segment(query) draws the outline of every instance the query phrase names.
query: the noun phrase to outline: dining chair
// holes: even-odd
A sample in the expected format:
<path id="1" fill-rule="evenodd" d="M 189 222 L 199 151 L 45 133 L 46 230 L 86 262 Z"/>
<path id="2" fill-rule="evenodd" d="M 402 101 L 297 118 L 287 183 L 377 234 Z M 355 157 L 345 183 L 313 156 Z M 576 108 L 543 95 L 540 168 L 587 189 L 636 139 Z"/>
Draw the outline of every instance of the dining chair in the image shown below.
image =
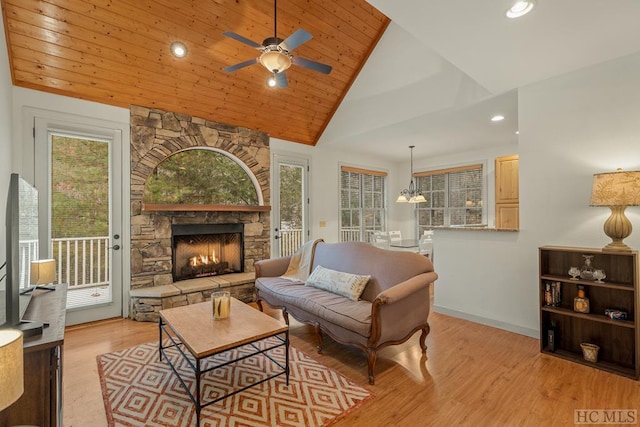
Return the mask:
<path id="1" fill-rule="evenodd" d="M 430 258 L 433 263 L 433 230 L 425 230 L 423 235 L 420 238 L 418 243 L 419 245 L 419 253 L 426 256 Z"/>
<path id="2" fill-rule="evenodd" d="M 392 242 L 399 241 L 403 240 L 402 239 L 401 231 L 397 230 L 398 231 L 390 231 L 388 232 L 389 240 Z"/>
<path id="3" fill-rule="evenodd" d="M 375 231 L 372 235 L 372 239 L 371 243 L 376 246 L 386 249 L 389 249 L 390 241 L 388 233 L 383 231 Z"/>

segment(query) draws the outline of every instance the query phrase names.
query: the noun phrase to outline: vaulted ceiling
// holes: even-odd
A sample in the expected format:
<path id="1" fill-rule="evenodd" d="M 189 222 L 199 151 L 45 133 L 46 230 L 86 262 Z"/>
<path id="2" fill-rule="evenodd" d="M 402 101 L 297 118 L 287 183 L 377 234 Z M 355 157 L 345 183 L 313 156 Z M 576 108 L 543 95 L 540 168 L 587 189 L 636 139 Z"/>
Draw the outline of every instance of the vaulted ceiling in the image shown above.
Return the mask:
<path id="1" fill-rule="evenodd" d="M 270 74 L 259 63 L 227 74 L 222 68 L 259 56 L 258 50 L 222 35 L 223 31 L 232 31 L 258 43 L 274 35 L 274 5 L 272 1 L 252 0 L 1 0 L 12 75 L 14 85 L 127 108 L 132 104 L 189 114 L 219 122 L 265 131 L 274 137 L 311 145 L 316 143 L 389 23 L 389 19 L 364 0 L 343 0 L 332 2 L 321 0 L 280 0 L 277 5 L 277 36 L 284 39 L 299 28 L 309 31 L 314 38 L 295 49 L 292 54 L 333 66 L 332 73 L 325 75 L 294 65 L 287 71 L 288 88 L 268 88 L 265 83 Z M 169 46 L 175 40 L 183 42 L 189 51 L 181 60 L 170 55 Z"/>
<path id="2" fill-rule="evenodd" d="M 475 1 L 465 0 L 279 0 L 278 5 L 278 37 L 285 38 L 299 28 L 308 30 L 315 37 L 292 53 L 333 66 L 330 76 L 293 66 L 288 72 L 289 88 L 269 89 L 264 85 L 269 73 L 258 64 L 227 74 L 221 68 L 256 57 L 259 51 L 222 35 L 222 31 L 232 31 L 257 42 L 273 35 L 273 0 L 1 0 L 14 84 L 124 107 L 132 103 L 181 112 L 268 132 L 272 137 L 329 148 L 337 147 L 357 153 L 366 152 L 396 162 L 407 162 L 408 145 L 415 145 L 415 158 L 446 155 L 493 146 L 515 146 L 518 142 L 518 88 L 626 55 L 640 54 L 640 0 L 539 0 L 531 13 L 517 20 L 505 19 L 504 12 L 514 0 Z M 182 61 L 170 55 L 168 47 L 173 40 L 184 40 L 190 52 Z M 496 112 L 507 118 L 496 124 L 488 119 Z"/>

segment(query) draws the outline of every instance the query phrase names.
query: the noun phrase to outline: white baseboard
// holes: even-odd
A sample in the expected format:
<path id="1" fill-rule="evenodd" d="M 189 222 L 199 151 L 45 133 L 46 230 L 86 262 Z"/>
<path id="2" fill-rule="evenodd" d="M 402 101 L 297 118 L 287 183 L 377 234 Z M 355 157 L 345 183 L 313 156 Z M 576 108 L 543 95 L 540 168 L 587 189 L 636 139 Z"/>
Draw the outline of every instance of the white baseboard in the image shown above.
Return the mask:
<path id="1" fill-rule="evenodd" d="M 471 314 L 434 305 L 432 310 L 437 313 L 463 319 L 477 323 L 505 330 L 511 332 L 527 336 L 538 339 L 540 338 L 539 331 L 535 329 L 527 328 L 492 319 L 474 315 Z"/>

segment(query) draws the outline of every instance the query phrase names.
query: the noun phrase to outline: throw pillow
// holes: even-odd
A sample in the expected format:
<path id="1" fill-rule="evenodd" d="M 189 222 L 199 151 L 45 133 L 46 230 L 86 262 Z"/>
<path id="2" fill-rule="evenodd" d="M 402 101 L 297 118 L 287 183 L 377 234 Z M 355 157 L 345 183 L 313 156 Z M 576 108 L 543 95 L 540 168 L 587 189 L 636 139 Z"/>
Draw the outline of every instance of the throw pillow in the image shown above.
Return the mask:
<path id="1" fill-rule="evenodd" d="M 354 301 L 359 299 L 367 284 L 371 276 L 369 275 L 358 275 L 332 270 L 318 265 L 306 281 L 306 285 L 325 290 L 332 293 L 346 297 Z"/>

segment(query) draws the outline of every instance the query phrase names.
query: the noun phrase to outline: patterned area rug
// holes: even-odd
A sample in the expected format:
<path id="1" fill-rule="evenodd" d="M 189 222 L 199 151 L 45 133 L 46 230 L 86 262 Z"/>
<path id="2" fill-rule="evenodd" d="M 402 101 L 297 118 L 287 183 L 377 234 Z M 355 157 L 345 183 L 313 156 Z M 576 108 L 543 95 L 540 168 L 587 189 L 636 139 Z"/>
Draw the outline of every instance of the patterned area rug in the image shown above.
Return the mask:
<path id="1" fill-rule="evenodd" d="M 355 384 L 340 374 L 315 361 L 304 353 L 290 346 L 290 381 L 287 387 L 284 374 L 202 409 L 200 426 L 328 426 L 374 397 L 373 393 Z M 185 390 L 167 363 L 158 361 L 158 342 L 144 344 L 121 351 L 98 356 L 97 361 L 106 413 L 109 426 L 194 426 L 196 422 L 195 409 Z M 203 376 L 203 400 L 210 400 L 238 387 L 261 379 L 280 368 L 263 356 L 254 356 L 212 371 Z M 194 375 L 175 349 L 168 349 L 169 357 L 178 362 L 178 369 L 193 393 L 195 386 Z M 218 364 L 246 353 L 250 349 L 242 347 L 219 355 L 207 362 Z M 277 360 L 284 361 L 284 348 L 279 348 L 268 353 Z"/>

